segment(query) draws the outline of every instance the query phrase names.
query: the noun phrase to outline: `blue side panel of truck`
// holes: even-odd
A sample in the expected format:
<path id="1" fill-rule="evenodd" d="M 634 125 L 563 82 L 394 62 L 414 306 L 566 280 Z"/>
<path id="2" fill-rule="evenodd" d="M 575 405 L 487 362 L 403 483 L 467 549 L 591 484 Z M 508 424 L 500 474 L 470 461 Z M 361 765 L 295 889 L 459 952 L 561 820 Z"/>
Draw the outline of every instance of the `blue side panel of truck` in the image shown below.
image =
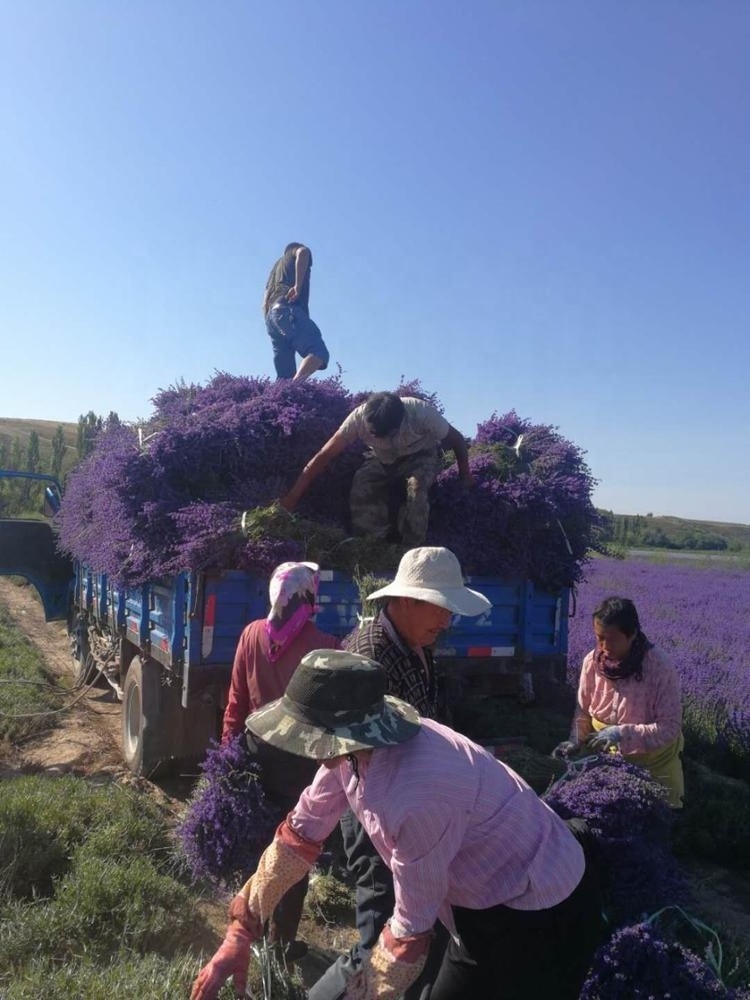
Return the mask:
<path id="1" fill-rule="evenodd" d="M 105 575 L 93 574 L 78 565 L 76 587 L 81 605 L 101 623 L 124 633 L 125 638 L 169 667 L 203 668 L 231 664 L 240 633 L 247 623 L 265 615 L 268 609 L 267 580 L 241 571 L 227 571 L 218 575 L 186 573 L 122 591 L 109 585 Z M 537 590 L 529 581 L 509 581 L 491 577 L 469 577 L 466 583 L 490 599 L 492 608 L 473 619 L 455 615 L 435 654 L 442 657 L 512 658 L 566 655 L 569 590 L 551 594 Z M 323 570 L 321 574 L 317 627 L 343 638 L 360 622 L 359 593 L 351 578 L 342 573 Z"/>

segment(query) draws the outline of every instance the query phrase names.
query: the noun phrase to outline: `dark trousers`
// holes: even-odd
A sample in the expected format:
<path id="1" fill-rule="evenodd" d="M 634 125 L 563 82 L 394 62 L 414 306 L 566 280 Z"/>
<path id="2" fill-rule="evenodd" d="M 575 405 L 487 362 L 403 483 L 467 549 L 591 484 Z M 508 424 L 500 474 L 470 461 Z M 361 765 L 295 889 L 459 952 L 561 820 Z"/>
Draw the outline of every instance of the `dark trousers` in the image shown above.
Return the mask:
<path id="1" fill-rule="evenodd" d="M 308 1000 L 338 1000 L 343 996 L 349 980 L 361 967 L 365 952 L 373 948 L 395 905 L 392 875 L 359 822 L 350 811 L 342 817 L 340 824 L 348 871 L 355 877 L 356 924 L 361 940 L 346 954 L 341 956 L 312 987 L 308 994 Z M 438 923 L 425 967 L 419 978 L 404 995 L 404 1000 L 425 1000 L 429 995 L 429 984 L 433 981 L 442 960 L 448 937 L 442 925 Z"/>
<path id="2" fill-rule="evenodd" d="M 247 735 L 248 754 L 260 765 L 263 788 L 270 802 L 286 815 L 293 809 L 302 791 L 311 781 L 317 769 L 317 762 L 292 754 Z M 272 915 L 269 927 L 269 939 L 286 947 L 295 941 L 308 887 L 308 875 L 288 889 L 279 902 Z"/>
<path id="3" fill-rule="evenodd" d="M 590 853 L 585 830 L 574 825 L 580 821 L 569 821 L 587 856 L 587 866 L 582 880 L 570 896 L 555 906 L 545 910 L 523 911 L 501 905 L 478 911 L 454 906 L 453 911 L 460 942 L 451 940 L 429 1000 L 543 1000 L 577 1000 L 595 951 L 603 937 L 603 924 L 596 861 Z"/>

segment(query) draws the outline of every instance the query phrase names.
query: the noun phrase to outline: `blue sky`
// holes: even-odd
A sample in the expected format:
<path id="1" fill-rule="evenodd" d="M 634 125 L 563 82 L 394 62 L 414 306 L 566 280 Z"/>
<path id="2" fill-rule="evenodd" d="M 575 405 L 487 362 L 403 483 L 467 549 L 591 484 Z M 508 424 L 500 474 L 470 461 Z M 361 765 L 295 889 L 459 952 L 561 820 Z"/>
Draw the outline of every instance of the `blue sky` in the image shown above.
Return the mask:
<path id="1" fill-rule="evenodd" d="M 596 505 L 619 511 L 750 522 L 750 346 L 750 5 L 744 0 L 532 0 L 450 3 L 433 0 L 287 0 L 282 4 L 229 0 L 0 0 L 0 246 L 1 416 L 72 420 L 88 410 L 135 420 L 149 415 L 154 392 L 181 379 L 204 383 L 215 370 L 271 376 L 271 354 L 259 307 L 269 267 L 288 241 L 303 240 L 315 254 L 310 309 L 350 390 L 394 388 L 402 374 L 438 394 L 452 423 L 471 436 L 480 420 L 512 408 L 534 422 L 553 424 L 583 449 L 598 481 Z"/>

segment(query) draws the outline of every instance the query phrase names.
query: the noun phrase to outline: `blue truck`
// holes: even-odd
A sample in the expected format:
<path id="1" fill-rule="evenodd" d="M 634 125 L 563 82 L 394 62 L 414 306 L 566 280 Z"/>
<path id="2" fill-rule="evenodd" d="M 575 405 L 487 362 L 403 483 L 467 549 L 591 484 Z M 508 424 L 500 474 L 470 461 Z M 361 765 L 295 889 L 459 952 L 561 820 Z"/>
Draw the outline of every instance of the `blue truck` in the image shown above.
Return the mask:
<path id="1" fill-rule="evenodd" d="M 0 575 L 25 576 L 37 589 L 48 620 L 67 620 L 77 684 L 106 679 L 122 702 L 122 752 L 128 767 L 137 775 L 151 776 L 199 760 L 220 729 L 236 645 L 245 624 L 268 613 L 268 580 L 236 569 L 219 573 L 185 572 L 137 586 L 120 587 L 105 575 L 57 552 L 51 519 L 4 519 L 0 510 Z M 468 690 L 492 693 L 515 691 L 522 700 L 532 700 L 537 678 L 565 679 L 570 591 L 542 592 L 530 581 L 467 576 L 468 585 L 484 594 L 491 602 L 490 610 L 475 618 L 456 617 L 435 650 L 441 693 L 447 715 Z M 359 590 L 351 577 L 322 567 L 317 624 L 323 630 L 342 637 L 358 626 L 361 613 Z M 51 515 L 59 503 L 60 489 L 51 477 L 34 477 L 46 480 L 45 513 Z M 0 471 L 0 478 L 24 474 Z"/>

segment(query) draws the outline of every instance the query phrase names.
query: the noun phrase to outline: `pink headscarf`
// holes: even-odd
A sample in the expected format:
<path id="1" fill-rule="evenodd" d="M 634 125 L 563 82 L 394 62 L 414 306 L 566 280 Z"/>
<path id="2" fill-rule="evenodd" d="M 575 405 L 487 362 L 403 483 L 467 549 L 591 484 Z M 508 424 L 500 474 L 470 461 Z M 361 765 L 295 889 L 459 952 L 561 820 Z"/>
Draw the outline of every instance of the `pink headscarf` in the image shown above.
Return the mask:
<path id="1" fill-rule="evenodd" d="M 269 585 L 271 608 L 265 622 L 265 628 L 270 644 L 269 660 L 274 663 L 317 610 L 316 604 L 319 584 L 319 567 L 316 563 L 302 562 L 285 562 L 274 570 Z"/>

